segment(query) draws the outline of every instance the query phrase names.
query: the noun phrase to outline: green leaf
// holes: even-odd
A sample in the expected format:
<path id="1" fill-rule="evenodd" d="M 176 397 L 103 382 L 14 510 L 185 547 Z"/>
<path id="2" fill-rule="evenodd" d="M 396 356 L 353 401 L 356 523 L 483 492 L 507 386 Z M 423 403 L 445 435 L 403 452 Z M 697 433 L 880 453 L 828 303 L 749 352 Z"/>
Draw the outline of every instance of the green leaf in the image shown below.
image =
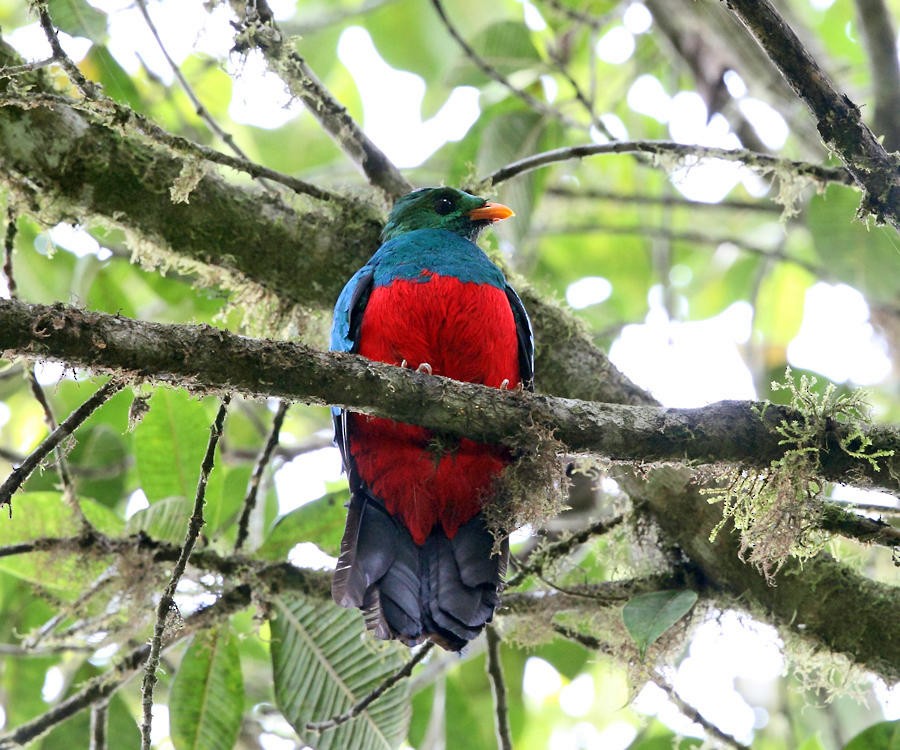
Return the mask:
<path id="1" fill-rule="evenodd" d="M 169 698 L 171 738 L 176 750 L 204 750 L 208 748 L 231 748 L 236 741 L 242 720 L 244 705 L 244 691 L 240 660 L 236 642 L 227 627 L 218 627 L 195 635 L 183 658 L 173 681 Z"/>
<path id="2" fill-rule="evenodd" d="M 85 517 L 92 526 L 100 532 L 109 536 L 118 536 L 124 532 L 125 523 L 121 517 L 105 505 L 89 499 L 80 499 L 79 504 Z"/>
<path id="3" fill-rule="evenodd" d="M 639 595 L 633 598 L 624 606 L 622 614 L 625 626 L 638 647 L 642 660 L 647 649 L 651 645 L 689 611 L 697 601 L 698 596 L 696 592 L 688 590 L 660 591 Z"/>
<path id="4" fill-rule="evenodd" d="M 404 665 L 404 651 L 394 644 L 381 644 L 363 633 L 360 613 L 307 600 L 295 594 L 285 594 L 272 599 L 272 659 L 274 686 L 277 704 L 285 717 L 304 741 L 320 750 L 363 750 L 396 748 L 405 737 L 409 719 L 408 684 L 403 681 L 371 704 L 355 718 L 319 734 L 306 729 L 306 723 L 325 720 L 346 712 Z"/>
<path id="5" fill-rule="evenodd" d="M 763 334 L 765 340 L 770 347 L 785 347 L 798 333 L 803 319 L 805 292 L 815 282 L 815 278 L 807 271 L 801 268 L 787 264 L 777 264 L 761 283 L 755 310 L 755 328 Z"/>
<path id="6" fill-rule="evenodd" d="M 895 230 L 884 227 L 867 227 L 865 223 L 854 218 L 859 202 L 859 192 L 846 187 L 830 186 L 823 195 L 817 195 L 810 201 L 808 216 L 815 249 L 825 268 L 838 279 L 858 289 L 872 302 L 894 303 L 900 293 L 900 275 L 897 270 L 900 253 Z"/>
<path id="7" fill-rule="evenodd" d="M 143 103 L 139 92 L 132 78 L 121 66 L 105 45 L 95 44 L 91 48 L 81 64 L 81 68 L 89 78 L 101 83 L 105 94 L 116 100 L 127 104 L 133 108 L 140 109 Z"/>
<path id="8" fill-rule="evenodd" d="M 180 389 L 158 388 L 149 401 L 150 411 L 134 431 L 135 452 L 137 467 L 143 489 L 149 501 L 153 503 L 172 496 L 194 497 L 201 464 L 208 440 L 209 418 L 202 403 Z"/>
<path id="9" fill-rule="evenodd" d="M 84 0 L 49 0 L 48 5 L 49 12 L 55 26 L 71 35 L 85 37 L 98 42 L 107 32 L 107 19 L 106 14 L 94 8 Z"/>
<path id="10" fill-rule="evenodd" d="M 534 67 L 541 62 L 541 57 L 531 40 L 531 33 L 525 25 L 514 21 L 505 20 L 489 25 L 472 39 L 472 46 L 478 54 L 502 75 L 507 76 L 521 70 Z M 449 77 L 448 82 L 454 85 L 466 84 L 471 85 L 482 85 L 490 80 L 469 58 L 460 52 L 460 56 L 458 66 Z"/>
<path id="11" fill-rule="evenodd" d="M 884 721 L 867 728 L 854 737 L 844 746 L 843 750 L 897 750 L 900 746 L 900 719 L 891 721 Z"/>
<path id="12" fill-rule="evenodd" d="M 284 559 L 292 548 L 300 542 L 308 541 L 313 542 L 326 553 L 333 556 L 338 556 L 346 517 L 346 510 L 344 506 L 348 498 L 348 492 L 343 490 L 329 493 L 286 514 L 279 519 L 263 543 L 257 551 L 257 555 L 264 559 L 277 560 Z"/>
<path id="13" fill-rule="evenodd" d="M 163 500 L 139 511 L 129 518 L 125 525 L 126 535 L 132 535 L 142 531 L 154 539 L 178 545 L 184 541 L 188 522 L 193 509 L 194 499 L 179 497 L 171 497 Z"/>

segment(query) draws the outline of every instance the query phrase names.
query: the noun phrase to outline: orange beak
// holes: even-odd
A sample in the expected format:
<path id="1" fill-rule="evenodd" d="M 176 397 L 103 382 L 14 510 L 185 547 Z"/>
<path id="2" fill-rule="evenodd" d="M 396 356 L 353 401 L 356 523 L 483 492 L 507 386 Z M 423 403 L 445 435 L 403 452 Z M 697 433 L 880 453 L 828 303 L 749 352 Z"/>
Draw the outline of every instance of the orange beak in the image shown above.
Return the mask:
<path id="1" fill-rule="evenodd" d="M 491 202 L 486 202 L 483 206 L 468 212 L 468 217 L 474 221 L 478 221 L 485 220 L 495 222 L 506 219 L 515 215 L 513 210 L 507 206 L 502 204 Z"/>

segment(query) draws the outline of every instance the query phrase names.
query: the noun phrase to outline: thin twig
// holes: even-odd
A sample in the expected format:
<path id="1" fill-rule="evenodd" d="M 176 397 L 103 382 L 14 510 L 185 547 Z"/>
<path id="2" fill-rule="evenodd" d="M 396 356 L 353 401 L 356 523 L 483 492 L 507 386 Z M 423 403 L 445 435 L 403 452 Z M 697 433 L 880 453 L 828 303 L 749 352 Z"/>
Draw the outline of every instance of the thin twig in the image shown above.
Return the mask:
<path id="1" fill-rule="evenodd" d="M 707 719 L 693 706 L 685 701 L 676 691 L 674 687 L 661 675 L 655 674 L 650 679 L 667 694 L 669 698 L 686 717 L 703 727 L 706 732 L 722 743 L 737 750 L 750 750 L 749 746 L 742 743 Z"/>
<path id="2" fill-rule="evenodd" d="M 4 67 L 0 68 L 0 79 L 10 78 L 30 73 L 46 67 L 58 61 L 54 55 L 50 57 L 42 60 L 24 64 Z"/>
<path id="3" fill-rule="evenodd" d="M 596 31 L 607 23 L 610 14 L 605 14 L 597 16 L 582 12 L 574 8 L 570 8 L 559 0 L 541 0 L 541 5 L 546 5 L 564 16 L 580 25 L 585 25 Z"/>
<path id="4" fill-rule="evenodd" d="M 561 185 L 548 187 L 546 194 L 558 197 L 576 200 L 603 201 L 633 205 L 642 205 L 684 207 L 692 211 L 697 209 L 726 210 L 775 213 L 782 211 L 780 207 L 769 202 L 728 199 L 713 203 L 692 200 L 683 196 L 673 195 L 624 194 L 596 188 L 571 188 Z"/>
<path id="5" fill-rule="evenodd" d="M 565 116 L 556 108 L 541 101 L 527 92 L 515 86 L 504 76 L 479 55 L 462 36 L 450 19 L 444 8 L 441 0 L 431 0 L 432 4 L 448 32 L 463 50 L 467 57 L 488 77 L 507 88 L 511 93 L 531 108 L 545 116 L 558 120 L 570 127 L 584 129 L 584 126 Z"/>
<path id="6" fill-rule="evenodd" d="M 4 238 L 4 260 L 2 268 L 7 284 L 8 294 L 11 299 L 15 299 L 18 297 L 17 286 L 13 269 L 13 258 L 15 239 L 18 230 L 17 221 L 17 213 L 14 205 L 11 201 L 7 211 L 7 223 Z"/>
<path id="7" fill-rule="evenodd" d="M 624 515 L 619 514 L 611 518 L 596 521 L 587 527 L 565 538 L 538 548 L 534 551 L 527 562 L 521 564 L 516 574 L 507 581 L 506 586 L 513 587 L 521 583 L 529 575 L 542 573 L 548 563 L 567 554 L 594 536 L 606 534 L 624 521 Z"/>
<path id="8" fill-rule="evenodd" d="M 147 657 L 150 647 L 147 643 L 133 649 L 111 670 L 92 678 L 77 692 L 66 698 L 43 714 L 13 729 L 0 737 L 0 750 L 11 750 L 18 748 L 39 737 L 72 716 L 94 704 L 107 700 L 135 674 Z M 251 596 L 250 587 L 240 586 L 228 591 L 213 604 L 198 611 L 187 618 L 182 629 L 177 635 L 171 634 L 165 645 L 169 646 L 205 628 L 211 627 L 250 602 Z"/>
<path id="9" fill-rule="evenodd" d="M 4 241 L 4 255 L 3 272 L 5 273 L 10 299 L 18 299 L 17 285 L 15 280 L 13 256 L 17 224 L 17 219 L 14 207 L 11 203 L 8 209 L 8 219 Z M 83 525 L 88 523 L 77 501 L 75 489 L 65 452 L 61 447 L 57 446 L 54 450 L 58 472 L 66 501 Z M 48 429 L 52 433 L 58 426 L 54 413 L 43 388 L 38 381 L 33 364 L 29 364 L 28 379 L 33 396 L 41 407 Z"/>
<path id="10" fill-rule="evenodd" d="M 88 523 L 77 501 L 75 488 L 65 451 L 61 446 L 57 445 L 54 450 L 57 469 L 63 489 L 63 496 L 84 525 Z M 33 365 L 30 370 L 28 379 L 33 396 L 42 408 L 45 422 L 52 433 L 58 426 L 54 413 L 43 388 L 39 383 Z"/>
<path id="11" fill-rule="evenodd" d="M 103 385 L 88 399 L 76 409 L 33 451 L 26 458 L 21 464 L 14 469 L 0 487 L 0 506 L 8 503 L 10 516 L 12 512 L 12 496 L 50 452 L 77 429 L 94 411 L 125 385 L 122 381 L 113 378 Z"/>
<path id="12" fill-rule="evenodd" d="M 614 649 L 608 644 L 591 635 L 582 632 L 561 624 L 555 622 L 551 624 L 552 629 L 558 634 L 581 645 L 590 650 L 606 654 L 612 656 L 616 655 Z"/>
<path id="13" fill-rule="evenodd" d="M 244 50 L 253 45 L 260 50 L 272 68 L 284 80 L 292 94 L 300 99 L 325 131 L 364 174 L 370 184 L 382 190 L 388 198 L 393 199 L 411 191 L 412 185 L 378 147 L 369 139 L 343 106 L 321 82 L 302 56 L 285 44 L 285 39 L 268 12 L 264 18 L 245 12 L 235 49 Z"/>
<path id="14" fill-rule="evenodd" d="M 538 168 L 569 160 L 604 154 L 644 153 L 658 156 L 669 155 L 681 158 L 708 159 L 718 159 L 743 163 L 746 167 L 765 174 L 785 172 L 794 176 L 805 177 L 824 184 L 832 182 L 849 185 L 855 184 L 850 174 L 844 168 L 834 168 L 774 157 L 770 155 L 743 149 L 728 149 L 663 141 L 616 141 L 603 144 L 587 144 L 564 147 L 536 154 L 506 165 L 481 179 L 475 185 L 475 191 L 482 190 Z"/>
<path id="15" fill-rule="evenodd" d="M 249 482 L 239 522 L 234 551 L 239 552 L 247 538 L 249 531 L 249 523 L 251 514 L 256 505 L 258 492 L 263 475 L 275 449 L 278 444 L 280 432 L 286 413 L 290 406 L 290 401 L 282 400 L 279 404 L 265 445 L 258 457 L 253 473 Z"/>
<path id="16" fill-rule="evenodd" d="M 91 707 L 90 730 L 90 750 L 107 750 L 107 733 L 108 701 L 101 701 L 96 703 Z"/>
<path id="17" fill-rule="evenodd" d="M 509 720 L 509 710 L 507 698 L 507 693 L 500 655 L 500 638 L 496 630 L 493 626 L 486 627 L 487 650 L 486 669 L 493 693 L 495 709 L 495 730 L 499 750 L 513 750 Z"/>
<path id="18" fill-rule="evenodd" d="M 320 732 L 333 728 L 349 721 L 359 714 L 382 695 L 400 681 L 410 676 L 415 666 L 423 660 L 436 644 L 430 641 L 421 647 L 417 653 L 399 670 L 385 680 L 364 698 L 344 713 L 322 721 L 309 722 L 304 726 L 308 731 Z"/>
<path id="19" fill-rule="evenodd" d="M 75 64 L 62 48 L 60 43 L 50 15 L 47 3 L 39 1 L 35 3 L 39 18 L 39 22 L 50 45 L 53 53 L 53 59 L 60 64 L 72 82 L 86 99 L 95 99 L 99 93 L 98 87 L 84 76 Z"/>
<path id="20" fill-rule="evenodd" d="M 153 697 L 153 692 L 157 678 L 156 672 L 159 662 L 165 635 L 168 629 L 170 613 L 176 609 L 174 599 L 176 588 L 185 570 L 189 558 L 204 523 L 203 512 L 207 482 L 215 461 L 215 451 L 223 430 L 224 422 L 231 396 L 224 395 L 215 419 L 210 429 L 210 434 L 205 455 L 202 462 L 194 504 L 185 539 L 178 559 L 174 565 L 170 579 L 160 599 L 157 609 L 156 622 L 144 671 L 142 686 L 142 701 L 143 717 L 141 727 L 141 750 L 150 750 Z"/>
<path id="21" fill-rule="evenodd" d="M 183 90 L 193 104 L 195 112 L 206 124 L 209 129 L 225 143 L 237 156 L 246 161 L 250 161 L 249 157 L 235 142 L 233 136 L 222 128 L 202 102 L 175 61 L 170 55 L 148 11 L 146 0 L 137 0 L 138 7 L 159 48 Z M 261 184 L 268 189 L 272 189 L 265 180 L 260 179 Z"/>
<path id="22" fill-rule="evenodd" d="M 742 251 L 768 259 L 781 261 L 795 265 L 820 279 L 828 281 L 835 279 L 835 274 L 826 267 L 794 256 L 782 249 L 764 247 L 752 244 L 740 237 L 716 236 L 694 231 L 676 231 L 646 224 L 630 226 L 620 226 L 601 224 L 594 224 L 585 226 L 549 226 L 538 230 L 537 234 L 554 235 L 599 233 L 609 235 L 623 235 L 677 242 L 718 246 L 724 244 L 731 244 Z"/>

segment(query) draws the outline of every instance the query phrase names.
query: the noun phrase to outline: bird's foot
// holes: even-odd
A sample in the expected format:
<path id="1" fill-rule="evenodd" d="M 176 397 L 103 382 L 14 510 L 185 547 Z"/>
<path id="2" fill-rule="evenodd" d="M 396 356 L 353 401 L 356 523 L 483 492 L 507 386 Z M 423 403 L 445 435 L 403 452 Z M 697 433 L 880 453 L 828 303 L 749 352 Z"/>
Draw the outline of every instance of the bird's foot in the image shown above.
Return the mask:
<path id="1" fill-rule="evenodd" d="M 402 359 L 400 365 L 401 368 L 405 368 L 404 369 L 408 367 L 408 363 L 406 359 Z"/>
<path id="2" fill-rule="evenodd" d="M 428 375 L 432 375 L 432 366 L 426 362 L 422 362 L 417 368 L 417 372 L 424 373 Z"/>
<path id="3" fill-rule="evenodd" d="M 510 382 L 508 378 L 504 378 L 500 384 L 499 386 L 499 390 L 504 391 L 509 390 L 509 382 Z"/>

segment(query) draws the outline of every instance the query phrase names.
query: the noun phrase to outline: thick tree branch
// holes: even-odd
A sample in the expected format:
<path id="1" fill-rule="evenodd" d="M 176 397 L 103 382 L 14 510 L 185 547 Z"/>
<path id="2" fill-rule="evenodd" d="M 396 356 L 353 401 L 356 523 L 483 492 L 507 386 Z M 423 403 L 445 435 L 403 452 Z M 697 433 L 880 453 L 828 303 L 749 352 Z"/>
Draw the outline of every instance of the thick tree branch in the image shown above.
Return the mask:
<path id="1" fill-rule="evenodd" d="M 768 0 L 724 0 L 778 67 L 796 93 L 807 105 L 816 119 L 819 132 L 825 144 L 837 153 L 856 182 L 866 192 L 860 210 L 873 214 L 879 222 L 888 223 L 900 232 L 900 159 L 886 151 L 863 120 L 859 108 L 845 95 L 839 94 L 799 39 Z"/>
<path id="2" fill-rule="evenodd" d="M 709 586 L 722 592 L 730 592 L 760 608 L 787 632 L 824 643 L 831 650 L 845 654 L 854 661 L 880 674 L 890 683 L 900 678 L 900 630 L 895 626 L 900 620 L 900 589 L 879 584 L 838 563 L 829 555 L 822 553 L 801 563 L 790 559 L 776 576 L 774 587 L 753 567 L 742 562 L 738 553 L 739 541 L 736 535 L 722 532 L 710 543 L 709 533 L 721 519 L 720 508 L 708 503 L 688 471 L 669 468 L 656 470 L 647 477 L 638 478 L 625 471 L 616 477 L 633 499 L 649 509 L 669 539 L 677 543 L 703 572 Z"/>
<path id="3" fill-rule="evenodd" d="M 382 220 L 371 208 L 350 200 L 296 210 L 257 191 L 231 185 L 215 175 L 205 174 L 191 193 L 190 204 L 173 204 L 169 192 L 184 167 L 184 160 L 148 143 L 139 135 L 127 135 L 89 119 L 60 98 L 39 105 L 10 104 L 0 108 L 0 176 L 50 224 L 63 219 L 84 223 L 97 218 L 126 230 L 142 262 L 191 268 L 210 283 L 233 288 L 255 283 L 278 296 L 280 303 L 330 309 L 346 279 L 368 259 L 378 244 Z M 545 391 L 610 402 L 650 403 L 653 399 L 625 378 L 566 310 L 548 303 L 530 289 L 519 286 L 536 331 L 538 365 Z"/>
<path id="4" fill-rule="evenodd" d="M 636 461 L 684 460 L 703 462 L 736 461 L 764 468 L 794 446 L 782 444 L 776 427 L 799 416 L 782 406 L 727 401 L 696 409 L 678 409 L 598 403 L 498 390 L 404 370 L 345 353 L 323 352 L 295 343 L 247 338 L 207 326 L 177 326 L 142 322 L 61 305 L 32 305 L 12 300 L 0 300 L 0 352 L 54 359 L 102 371 L 122 371 L 203 391 L 236 391 L 255 397 L 273 396 L 312 403 L 333 404 L 490 442 L 522 440 L 522 426 L 543 425 L 572 450 L 595 452 L 617 460 Z M 871 443 L 866 453 L 898 450 L 876 464 L 840 449 L 841 442 L 850 439 L 851 429 L 838 423 L 824 426 L 811 444 L 820 449 L 820 476 L 833 481 L 859 482 L 896 491 L 900 485 L 900 435 L 895 427 L 873 426 L 864 430 Z"/>

